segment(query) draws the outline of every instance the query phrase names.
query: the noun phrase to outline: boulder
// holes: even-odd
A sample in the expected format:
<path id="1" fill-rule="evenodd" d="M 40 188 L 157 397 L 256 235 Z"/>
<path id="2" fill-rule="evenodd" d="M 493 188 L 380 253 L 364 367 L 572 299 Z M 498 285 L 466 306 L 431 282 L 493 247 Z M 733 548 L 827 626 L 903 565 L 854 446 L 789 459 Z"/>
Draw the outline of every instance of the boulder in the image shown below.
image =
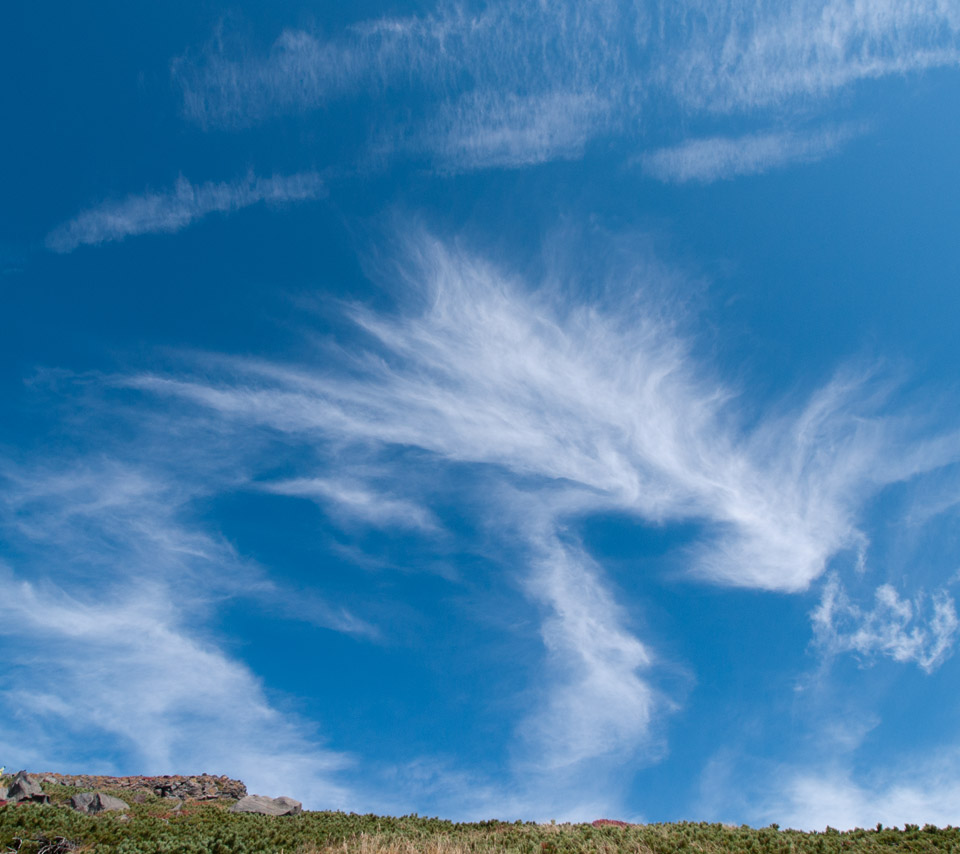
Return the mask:
<path id="1" fill-rule="evenodd" d="M 7 800 L 16 803 L 27 801 L 39 803 L 49 803 L 49 798 L 43 791 L 40 785 L 24 771 L 20 771 L 15 776 L 7 791 Z"/>
<path id="2" fill-rule="evenodd" d="M 128 809 L 129 805 L 118 798 L 97 792 L 83 793 L 73 796 L 70 801 L 70 806 L 79 812 L 89 815 L 95 815 L 101 812 Z"/>
<path id="3" fill-rule="evenodd" d="M 0 785 L 0 801 L 6 801 L 8 798 L 8 791 L 6 787 Z"/>
<path id="4" fill-rule="evenodd" d="M 233 813 L 252 813 L 277 816 L 296 815 L 302 811 L 302 804 L 294 799 L 287 797 L 272 798 L 259 795 L 248 795 L 240 800 L 229 809 Z"/>

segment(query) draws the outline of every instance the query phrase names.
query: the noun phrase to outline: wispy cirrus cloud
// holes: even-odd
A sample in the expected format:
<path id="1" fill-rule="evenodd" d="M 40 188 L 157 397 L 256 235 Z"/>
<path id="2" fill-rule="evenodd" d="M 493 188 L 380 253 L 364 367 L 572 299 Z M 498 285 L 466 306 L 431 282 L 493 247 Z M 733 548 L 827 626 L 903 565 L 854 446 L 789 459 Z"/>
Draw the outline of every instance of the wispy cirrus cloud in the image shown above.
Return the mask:
<path id="1" fill-rule="evenodd" d="M 83 770 L 159 773 L 220 768 L 264 791 L 280 792 L 292 775 L 302 784 L 304 797 L 317 805 L 347 804 L 358 797 L 341 778 L 352 762 L 347 755 L 328 749 L 312 725 L 272 703 L 259 679 L 244 663 L 221 648 L 222 637 L 207 627 L 211 612 L 223 601 L 255 598 L 261 611 L 274 611 L 359 638 L 376 638 L 376 629 L 341 606 L 336 608 L 310 591 L 300 591 L 297 614 L 283 609 L 289 593 L 262 568 L 242 558 L 228 541 L 196 519 L 190 508 L 193 500 L 237 483 L 201 466 L 194 480 L 166 470 L 155 445 L 153 466 L 124 461 L 123 448 L 101 446 L 96 454 L 46 460 L 43 465 L 17 466 L 0 459 L 0 532 L 10 559 L 0 570 L 4 623 L 0 629 L 6 666 L 0 741 L 13 761 L 34 767 L 62 767 L 65 763 Z"/>
<path id="2" fill-rule="evenodd" d="M 626 757 L 655 757 L 655 727 L 673 705 L 657 688 L 659 658 L 621 607 L 609 580 L 569 533 L 583 516 L 615 510 L 652 523 L 698 522 L 706 531 L 688 549 L 690 575 L 722 585 L 787 592 L 805 591 L 840 551 L 865 549 L 869 535 L 858 527 L 863 504 L 886 485 L 922 475 L 957 458 L 955 439 L 914 432 L 908 418 L 885 416 L 883 383 L 865 370 L 841 371 L 806 400 L 765 407 L 764 419 L 752 420 L 736 392 L 696 357 L 668 307 L 647 305 L 642 294 L 664 284 L 642 279 L 654 266 L 633 265 L 635 278 L 608 282 L 602 300 L 583 302 L 554 285 L 536 288 L 456 246 L 421 233 L 406 238 L 406 257 L 392 273 L 406 309 L 392 315 L 355 307 L 351 313 L 368 346 L 354 347 L 341 368 L 225 358 L 202 362 L 193 376 L 144 374 L 119 381 L 158 399 L 190 404 L 236 430 L 270 430 L 311 448 L 336 447 L 338 465 L 363 465 L 374 448 L 416 449 L 424 466 L 484 467 L 483 504 L 460 497 L 520 551 L 506 550 L 519 583 L 540 614 L 545 669 L 541 700 L 517 722 L 514 793 L 549 778 L 551 789 L 571 808 L 587 767 L 600 792 Z M 417 468 L 400 455 L 395 474 Z"/>
<path id="3" fill-rule="evenodd" d="M 348 787 L 335 781 L 336 773 L 349 766 L 350 758 L 325 748 L 308 726 L 268 703 L 258 679 L 243 665 L 188 629 L 184 614 L 164 585 L 156 582 L 95 595 L 88 591 L 67 592 L 50 582 L 33 584 L 4 569 L 1 573 L 7 618 L 0 629 L 8 661 L 28 653 L 31 667 L 9 670 L 1 701 L 6 709 L 4 730 L 15 727 L 19 743 L 33 742 L 33 762 L 53 763 L 66 755 L 101 763 L 97 770 L 161 774 L 177 769 L 219 768 L 262 791 L 281 792 L 293 776 L 302 787 L 304 798 L 318 805 L 348 804 L 352 796 Z M 107 768 L 97 750 L 106 745 L 114 760 Z M 81 735 L 89 755 L 77 756 L 75 745 Z M 9 732 L 0 734 L 0 740 L 10 742 Z"/>
<path id="4" fill-rule="evenodd" d="M 642 155 L 640 159 L 645 172 L 660 181 L 680 183 L 692 182 L 707 183 L 746 175 L 759 174 L 794 163 L 815 162 L 836 153 L 840 148 L 861 131 L 850 126 L 804 133 L 792 132 L 779 132 L 752 134 L 740 137 L 716 137 L 688 140 L 674 147 L 659 149 Z"/>
<path id="5" fill-rule="evenodd" d="M 889 657 L 898 662 L 914 662 L 928 673 L 939 667 L 952 651 L 960 626 L 953 598 L 943 588 L 928 598 L 921 592 L 913 600 L 901 598 L 893 587 L 885 583 L 876 589 L 874 607 L 867 609 L 851 602 L 837 578 L 833 577 L 826 583 L 820 603 L 813 613 L 814 643 L 826 655 L 832 656 L 850 652 L 867 662 L 877 655 Z"/>
<path id="6" fill-rule="evenodd" d="M 768 3 L 754 4 L 733 0 L 716 4 L 692 0 L 673 9 L 673 24 L 683 36 L 683 44 L 662 64 L 663 82 L 681 103 L 711 112 L 739 111 L 780 105 L 795 99 L 824 99 L 839 89 L 858 81 L 960 64 L 960 16 L 952 4 L 938 0 L 882 0 L 868 4 L 845 0 L 794 0 L 788 4 Z"/>
<path id="7" fill-rule="evenodd" d="M 398 299 L 395 311 L 347 307 L 355 328 L 350 347 L 332 347 L 316 360 L 286 362 L 225 356 L 187 357 L 166 373 L 128 373 L 100 379 L 104 387 L 141 392 L 132 449 L 103 449 L 80 465 L 25 470 L 6 465 L 0 520 L 22 558 L 10 580 L 28 609 L 6 631 L 23 649 L 47 631 L 42 688 L 18 687 L 19 699 L 51 717 L 63 714 L 73 681 L 86 679 L 84 651 L 99 654 L 115 640 L 103 677 L 121 681 L 131 663 L 162 680 L 170 675 L 136 636 L 121 644 L 124 626 L 138 621 L 165 645 L 223 675 L 208 708 L 228 697 L 257 711 L 254 722 L 226 717 L 240 747 L 263 738 L 260 721 L 273 721 L 285 734 L 278 756 L 304 751 L 326 770 L 313 778 L 305 765 L 284 765 L 333 798 L 342 786 L 339 759 L 266 699 L 249 671 L 201 631 L 211 600 L 249 596 L 281 614 L 367 640 L 383 640 L 379 628 L 315 590 L 297 589 L 295 606 L 281 601 L 292 588 L 238 557 L 229 543 L 195 519 L 191 506 L 242 488 L 267 501 L 301 499 L 325 504 L 346 525 L 368 524 L 440 541 L 432 500 L 443 481 L 447 503 L 484 530 L 483 554 L 521 591 L 538 627 L 535 676 L 516 703 L 506 782 L 482 781 L 480 804 L 583 819 L 604 804 L 620 812 L 622 770 L 661 756 L 656 729 L 676 704 L 658 685 L 669 669 L 599 563 L 577 540 L 578 524 L 587 517 L 614 511 L 653 524 L 694 523 L 698 531 L 685 550 L 690 576 L 721 585 L 786 592 L 804 592 L 842 550 L 865 551 L 870 537 L 861 515 L 866 501 L 889 484 L 921 476 L 958 458 L 956 435 L 936 435 L 890 407 L 889 386 L 865 368 L 843 369 L 806 398 L 764 404 L 761 414 L 694 349 L 671 289 L 678 284 L 653 259 L 631 255 L 626 263 L 588 271 L 593 288 L 559 285 L 555 275 L 523 278 L 452 242 L 414 230 L 400 234 L 401 257 L 380 274 Z M 56 612 L 61 623 L 90 627 L 106 601 L 119 618 L 60 658 L 64 638 L 38 615 Z M 162 730 L 130 748 L 157 763 L 186 761 L 174 734 Z M 111 699 L 110 685 L 89 679 L 90 696 L 104 692 L 102 732 L 122 741 L 134 733 L 111 721 L 127 708 Z M 207 707 L 191 727 L 221 726 Z M 185 716 L 179 692 L 161 706 Z M 211 758 L 227 752 L 226 741 L 212 740 Z M 44 570 L 23 587 L 31 571 L 57 565 L 57 579 Z M 926 641 L 914 650 L 925 662 L 934 651 Z M 913 628 L 906 623 L 894 640 L 910 639 Z M 834 622 L 840 638 L 850 635 L 848 623 Z"/>
<path id="8" fill-rule="evenodd" d="M 80 213 L 73 219 L 55 228 L 45 239 L 47 248 L 57 253 L 68 253 L 83 245 L 97 245 L 124 240 L 128 237 L 151 233 L 173 233 L 212 213 L 230 213 L 259 203 L 280 204 L 316 199 L 325 193 L 324 183 L 318 173 L 307 172 L 287 176 L 257 177 L 251 174 L 244 179 L 232 182 L 193 184 L 181 175 L 172 190 L 131 195 L 120 201 L 108 201 Z"/>
<path id="9" fill-rule="evenodd" d="M 439 524 L 431 512 L 421 505 L 407 499 L 394 497 L 372 489 L 361 481 L 357 480 L 315 477 L 317 478 L 298 478 L 268 483 L 263 486 L 265 490 L 276 494 L 308 498 L 328 505 L 336 513 L 371 524 L 380 526 L 419 529 L 430 532 L 439 531 Z"/>
<path id="10" fill-rule="evenodd" d="M 606 123 L 609 105 L 594 95 L 563 92 L 553 92 L 532 96 L 518 97 L 486 94 L 479 98 L 476 94 L 459 99 L 440 111 L 435 122 L 416 142 L 434 153 L 442 169 L 457 171 L 495 167 L 515 168 L 560 159 L 575 159 L 581 155 L 586 144 L 596 131 L 598 124 Z"/>
<path id="11" fill-rule="evenodd" d="M 823 102 L 840 89 L 863 80 L 960 65 L 960 23 L 953 7 L 942 0 L 862 4 L 849 0 L 795 0 L 787 4 L 751 4 L 738 0 L 707 4 L 694 0 L 669 5 L 560 2 L 548 5 L 502 1 L 478 10 L 442 5 L 428 15 L 368 20 L 325 38 L 302 30 L 284 30 L 266 55 L 241 47 L 232 50 L 219 38 L 200 52 L 175 59 L 172 74 L 182 90 L 185 115 L 204 126 L 242 126 L 279 114 L 309 110 L 343 99 L 390 99 L 391 109 L 377 111 L 378 137 L 397 137 L 394 146 L 432 155 L 444 171 L 517 166 L 578 156 L 590 139 L 611 134 L 636 135 L 648 107 L 706 118 Z M 739 169 L 757 173 L 759 162 L 803 162 L 816 159 L 846 141 L 828 129 L 805 141 L 786 129 L 753 135 L 752 154 L 738 157 Z M 726 161 L 726 174 L 742 174 L 713 138 L 714 156 Z"/>
<path id="12" fill-rule="evenodd" d="M 945 464 L 957 455 L 950 441 L 915 442 L 910 454 L 887 460 L 883 449 L 903 440 L 901 420 L 889 420 L 872 411 L 881 389 L 868 371 L 842 371 L 797 409 L 773 412 L 751 432 L 736 428 L 735 394 L 691 358 L 688 344 L 661 315 L 626 299 L 603 310 L 523 287 L 484 262 L 426 236 L 410 243 L 413 268 L 399 271 L 428 305 L 423 313 L 390 318 L 357 308 L 353 319 L 371 339 L 371 352 L 358 356 L 350 379 L 316 374 L 303 367 L 234 360 L 237 382 L 213 383 L 149 375 L 129 380 L 132 385 L 155 393 L 186 398 L 231 418 L 266 424 L 289 433 L 307 432 L 418 447 L 452 461 L 488 463 L 518 475 L 534 474 L 595 492 L 597 505 L 623 507 L 651 520 L 706 519 L 716 525 L 716 539 L 698 553 L 693 571 L 716 582 L 775 590 L 803 590 L 822 573 L 828 558 L 839 550 L 859 548 L 863 540 L 854 523 L 859 502 L 882 486 Z"/>

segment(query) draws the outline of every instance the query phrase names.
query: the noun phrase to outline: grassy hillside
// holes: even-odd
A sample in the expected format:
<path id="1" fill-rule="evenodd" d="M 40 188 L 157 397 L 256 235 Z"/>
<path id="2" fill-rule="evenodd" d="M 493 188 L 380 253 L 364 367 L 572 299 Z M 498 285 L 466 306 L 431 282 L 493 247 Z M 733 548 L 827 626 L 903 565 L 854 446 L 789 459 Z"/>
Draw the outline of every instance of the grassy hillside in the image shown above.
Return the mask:
<path id="1" fill-rule="evenodd" d="M 692 823 L 658 824 L 626 827 L 489 822 L 462 824 L 414 816 L 396 818 L 328 812 L 311 812 L 284 818 L 228 813 L 229 803 L 207 804 L 187 803 L 177 812 L 171 811 L 169 803 L 150 795 L 131 807 L 127 815 L 108 813 L 89 818 L 62 805 L 79 790 L 62 786 L 48 786 L 54 806 L 25 805 L 0 807 L 0 852 L 17 851 L 26 854 L 63 854 L 68 851 L 126 854 L 321 854 L 488 854 L 671 854 L 719 854 L 726 851 L 747 854 L 883 854 L 901 852 L 960 854 L 960 829 L 929 826 L 816 833 Z"/>

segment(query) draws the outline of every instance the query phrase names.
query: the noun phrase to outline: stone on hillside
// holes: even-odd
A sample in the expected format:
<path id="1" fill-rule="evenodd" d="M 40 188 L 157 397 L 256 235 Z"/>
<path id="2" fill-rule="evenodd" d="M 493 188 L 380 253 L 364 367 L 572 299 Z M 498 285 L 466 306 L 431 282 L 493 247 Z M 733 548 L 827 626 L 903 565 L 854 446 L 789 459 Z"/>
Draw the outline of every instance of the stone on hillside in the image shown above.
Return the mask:
<path id="1" fill-rule="evenodd" d="M 7 799 L 16 803 L 27 801 L 42 803 L 49 803 L 49 797 L 44 794 L 40 785 L 24 771 L 20 771 L 15 776 L 7 792 Z"/>
<path id="2" fill-rule="evenodd" d="M 8 791 L 6 787 L 0 785 L 0 800 L 5 801 L 8 799 Z"/>
<path id="3" fill-rule="evenodd" d="M 125 810 L 129 808 L 128 804 L 118 798 L 97 792 L 83 793 L 73 796 L 70 801 L 70 806 L 74 809 L 88 815 L 95 815 L 101 812 L 117 810 Z"/>
<path id="4" fill-rule="evenodd" d="M 276 816 L 295 815 L 302 811 L 302 804 L 294 799 L 287 797 L 271 798 L 259 795 L 247 795 L 231 807 L 231 812 L 240 813 L 253 813 Z"/>

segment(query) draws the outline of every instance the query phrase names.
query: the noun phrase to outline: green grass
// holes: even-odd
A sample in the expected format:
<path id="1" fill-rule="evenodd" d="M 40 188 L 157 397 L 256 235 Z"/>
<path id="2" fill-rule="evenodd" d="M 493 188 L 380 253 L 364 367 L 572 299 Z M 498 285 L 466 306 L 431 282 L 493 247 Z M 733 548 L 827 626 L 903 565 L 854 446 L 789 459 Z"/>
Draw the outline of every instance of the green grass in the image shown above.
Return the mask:
<path id="1" fill-rule="evenodd" d="M 698 823 L 684 823 L 598 828 L 587 825 L 486 822 L 463 824 L 415 816 L 397 818 L 329 812 L 309 812 L 293 817 L 271 817 L 228 813 L 229 802 L 187 803 L 179 813 L 170 810 L 169 803 L 148 794 L 141 803 L 132 803 L 127 818 L 113 812 L 91 817 L 74 812 L 64 805 L 79 789 L 45 785 L 54 805 L 0 806 L 0 852 L 13 850 L 28 854 L 68 850 L 54 841 L 65 838 L 82 854 L 328 854 L 592 854 L 796 854 L 941 854 L 960 854 L 960 829 L 908 826 L 904 829 L 879 829 L 816 833 Z M 108 792 L 129 801 L 131 792 Z"/>

